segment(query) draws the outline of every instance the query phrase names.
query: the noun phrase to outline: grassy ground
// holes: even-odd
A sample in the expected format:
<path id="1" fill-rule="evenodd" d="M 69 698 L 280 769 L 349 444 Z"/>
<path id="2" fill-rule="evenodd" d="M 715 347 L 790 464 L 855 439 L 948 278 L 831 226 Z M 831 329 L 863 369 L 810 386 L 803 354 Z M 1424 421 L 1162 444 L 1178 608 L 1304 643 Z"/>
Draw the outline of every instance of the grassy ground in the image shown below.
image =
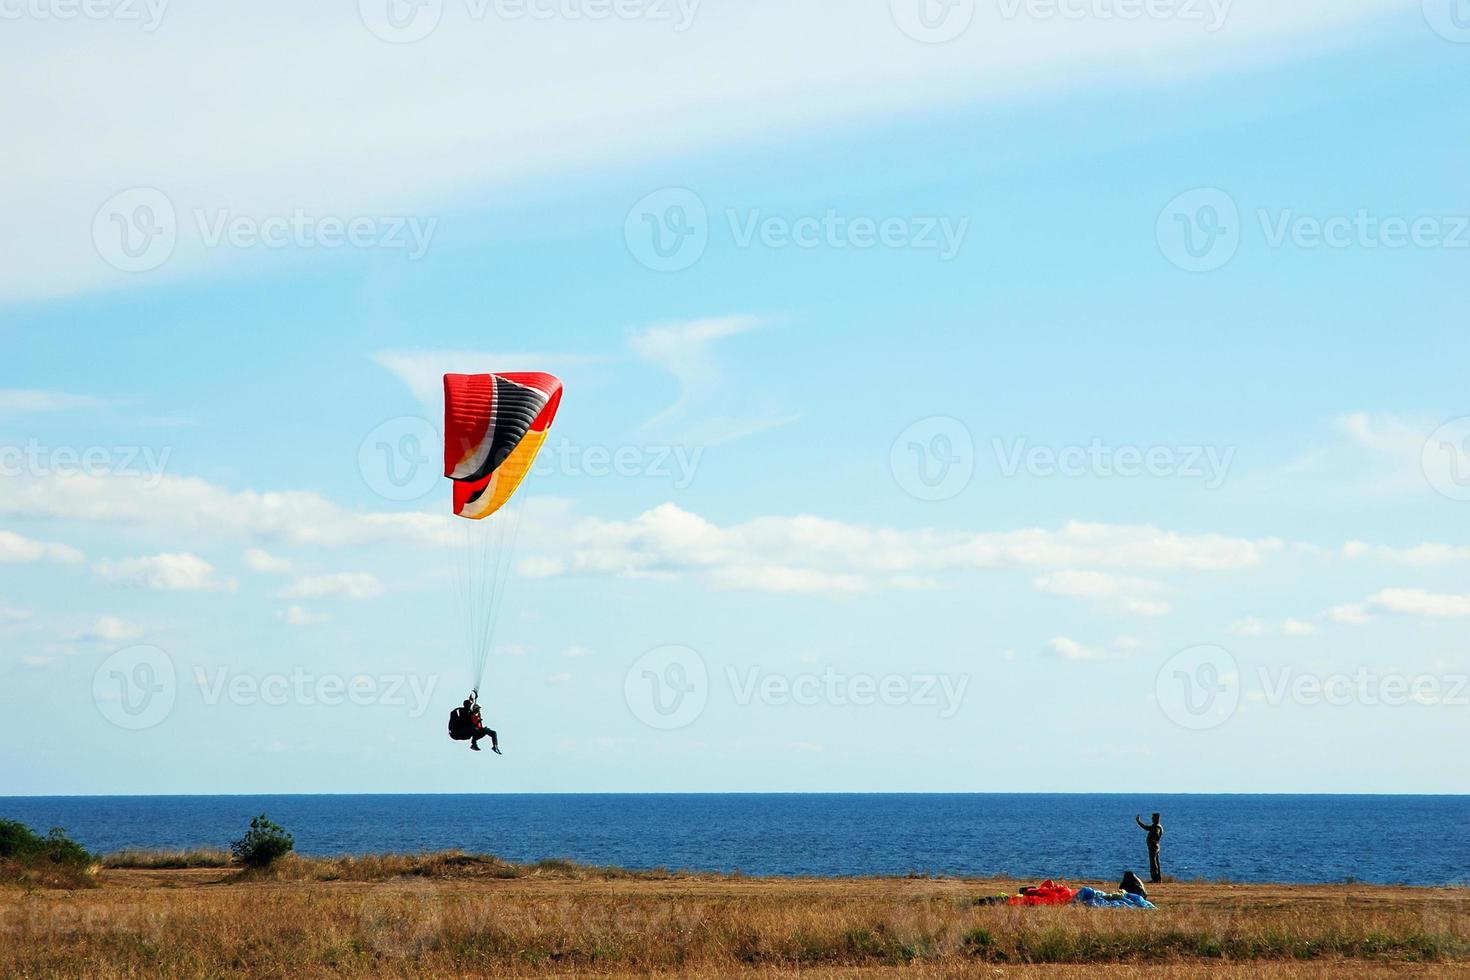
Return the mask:
<path id="1" fill-rule="evenodd" d="M 1220 976 L 1269 978 L 1470 975 L 1470 895 L 1463 891 L 1347 886 L 1314 887 L 1166 884 L 1155 888 L 1160 911 L 976 907 L 975 897 L 1016 889 L 1017 882 L 904 879 L 827 881 L 724 878 L 579 868 L 559 861 L 527 866 L 457 855 L 324 861 L 289 860 L 267 875 L 223 867 L 157 867 L 202 862 L 134 857 L 98 871 L 93 889 L 0 887 L 0 977 L 248 977 L 305 976 L 450 977 L 616 975 L 667 972 L 690 976 L 927 977 L 1061 977 Z"/>

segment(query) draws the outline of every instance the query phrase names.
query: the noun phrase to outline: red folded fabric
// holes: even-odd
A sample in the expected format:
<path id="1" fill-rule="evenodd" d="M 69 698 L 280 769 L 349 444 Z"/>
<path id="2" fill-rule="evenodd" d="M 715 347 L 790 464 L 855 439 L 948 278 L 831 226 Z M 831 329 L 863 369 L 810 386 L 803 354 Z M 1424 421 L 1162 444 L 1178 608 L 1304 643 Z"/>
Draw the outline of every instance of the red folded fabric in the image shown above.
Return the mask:
<path id="1" fill-rule="evenodd" d="M 1019 894 L 1011 897 L 1008 904 L 1014 906 L 1057 906 L 1071 904 L 1077 894 L 1076 890 L 1058 884 L 1051 880 L 1047 880 L 1040 885 L 1022 888 Z"/>

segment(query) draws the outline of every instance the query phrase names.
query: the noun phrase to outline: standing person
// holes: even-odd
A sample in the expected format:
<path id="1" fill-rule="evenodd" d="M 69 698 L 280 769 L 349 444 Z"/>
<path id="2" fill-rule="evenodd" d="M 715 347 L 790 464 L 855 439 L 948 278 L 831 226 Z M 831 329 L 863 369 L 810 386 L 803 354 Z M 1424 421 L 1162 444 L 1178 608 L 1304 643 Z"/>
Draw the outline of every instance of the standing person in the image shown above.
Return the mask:
<path id="1" fill-rule="evenodd" d="M 1160 861 L 1160 844 L 1164 831 L 1161 821 L 1161 815 L 1157 812 L 1152 814 L 1152 824 L 1144 824 L 1138 814 L 1134 817 L 1139 827 L 1147 832 L 1147 844 L 1149 856 L 1150 872 L 1150 882 L 1156 884 L 1162 882 L 1162 877 Z"/>

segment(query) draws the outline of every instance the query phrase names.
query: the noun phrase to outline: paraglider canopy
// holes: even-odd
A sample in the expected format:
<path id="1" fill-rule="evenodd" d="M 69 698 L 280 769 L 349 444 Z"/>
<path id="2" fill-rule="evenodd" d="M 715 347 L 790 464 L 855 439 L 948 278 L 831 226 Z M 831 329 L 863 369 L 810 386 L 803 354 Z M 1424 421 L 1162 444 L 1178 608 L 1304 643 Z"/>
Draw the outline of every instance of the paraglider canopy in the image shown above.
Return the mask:
<path id="1" fill-rule="evenodd" d="M 453 481 L 453 513 L 467 519 L 456 582 L 463 611 L 472 680 L 478 691 L 484 678 L 500 608 L 510 578 L 521 510 L 519 505 L 506 508 L 533 466 L 561 403 L 562 387 L 560 380 L 546 373 L 445 374 L 445 476 Z M 507 508 L 496 520 L 486 520 Z"/>
<path id="2" fill-rule="evenodd" d="M 454 512 L 461 517 L 477 520 L 488 518 L 506 504 L 529 472 L 560 406 L 562 385 L 556 377 L 543 373 L 501 373 L 472 375 L 445 374 L 445 473 L 454 483 Z"/>

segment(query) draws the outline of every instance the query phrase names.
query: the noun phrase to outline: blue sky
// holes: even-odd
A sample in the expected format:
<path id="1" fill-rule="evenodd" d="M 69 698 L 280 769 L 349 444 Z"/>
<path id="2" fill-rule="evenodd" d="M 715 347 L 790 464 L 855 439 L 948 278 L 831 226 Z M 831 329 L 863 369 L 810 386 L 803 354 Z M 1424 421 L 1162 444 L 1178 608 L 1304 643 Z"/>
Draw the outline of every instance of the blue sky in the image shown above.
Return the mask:
<path id="1" fill-rule="evenodd" d="M 700 5 L 682 30 L 645 4 L 626 20 L 523 19 L 445 3 L 438 28 L 407 44 L 364 12 L 163 10 L 152 30 L 121 16 L 80 23 L 24 14 L 6 38 L 0 81 L 65 80 L 0 110 L 9 224 L 0 252 L 0 727 L 0 782 L 12 793 L 836 790 L 1466 792 L 1466 775 L 1449 761 L 1469 725 L 1470 406 L 1467 402 L 1466 40 L 1435 1 L 1275 5 L 1237 0 L 1214 31 L 1179 15 L 1120 22 L 1100 0 L 1067 19 L 985 5 L 945 44 L 924 43 L 895 3 Z M 445 481 L 433 478 L 437 377 L 446 370 L 553 370 L 568 392 L 525 506 L 485 690 L 506 757 L 470 757 L 440 726 L 471 680 L 453 571 L 464 556 Z M 168 230 L 134 257 L 122 250 L 118 221 Z M 361 229 L 362 244 L 332 247 L 332 221 Z M 379 442 L 416 492 L 394 491 Z M 648 220 L 681 248 L 659 258 Z M 354 699 L 331 693 L 357 676 L 373 685 Z"/>

